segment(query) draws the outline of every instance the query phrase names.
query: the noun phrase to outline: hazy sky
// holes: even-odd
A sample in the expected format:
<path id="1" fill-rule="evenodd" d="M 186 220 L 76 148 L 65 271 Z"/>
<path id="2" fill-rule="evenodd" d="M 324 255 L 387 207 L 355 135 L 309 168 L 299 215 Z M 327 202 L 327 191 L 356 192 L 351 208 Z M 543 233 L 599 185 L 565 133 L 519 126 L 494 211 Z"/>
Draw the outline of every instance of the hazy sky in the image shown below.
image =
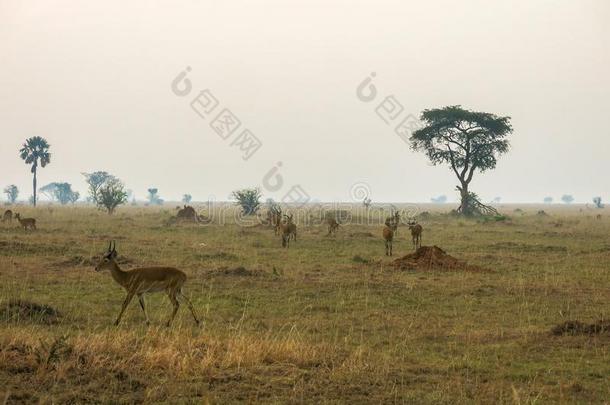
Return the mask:
<path id="1" fill-rule="evenodd" d="M 39 185 L 54 181 L 69 181 L 81 192 L 86 191 L 81 171 L 106 170 L 121 178 L 140 200 L 145 197 L 147 187 L 156 186 L 164 199 L 177 199 L 188 191 L 198 200 L 224 199 L 236 188 L 263 184 L 263 177 L 279 162 L 284 183 L 265 196 L 281 199 L 293 185 L 300 185 L 313 199 L 349 201 L 353 183 L 366 183 L 374 201 L 428 201 L 431 196 L 446 194 L 454 201 L 456 179 L 446 166 L 432 167 L 423 155 L 412 151 L 374 111 L 384 97 L 392 95 L 404 106 L 403 116 L 418 115 L 424 109 L 456 104 L 469 108 L 513 117 L 512 150 L 499 161 L 497 170 L 475 177 L 471 187 L 487 201 L 499 195 L 505 201 L 526 202 L 569 193 L 584 202 L 599 194 L 610 200 L 610 180 L 606 171 L 610 141 L 608 121 L 610 110 L 610 1 L 533 1 L 404 1 L 307 0 L 247 1 L 12 1 L 0 0 L 0 187 L 17 183 L 24 199 L 31 194 L 31 174 L 17 154 L 24 138 L 40 134 L 52 144 L 52 164 L 39 173 Z M 241 121 L 241 126 L 225 141 L 210 126 L 211 120 L 226 107 Z M 247 162 L 233 142 L 246 127 L 263 145 Z M 189 105 L 206 88 L 220 102 L 210 117 L 201 118 Z M 372 71 L 378 98 L 367 104 L 356 97 L 356 88 Z M 172 93 L 171 82 L 189 65 L 192 92 L 183 98 Z"/>

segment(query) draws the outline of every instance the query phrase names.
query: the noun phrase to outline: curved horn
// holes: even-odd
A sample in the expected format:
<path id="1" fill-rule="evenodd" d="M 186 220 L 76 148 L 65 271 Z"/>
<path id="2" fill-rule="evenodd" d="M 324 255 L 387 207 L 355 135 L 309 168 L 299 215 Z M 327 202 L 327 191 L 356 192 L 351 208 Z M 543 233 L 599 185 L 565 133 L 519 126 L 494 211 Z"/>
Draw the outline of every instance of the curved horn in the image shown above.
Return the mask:
<path id="1" fill-rule="evenodd" d="M 112 241 L 113 245 L 112 250 L 114 252 L 116 252 L 116 241 Z"/>
<path id="2" fill-rule="evenodd" d="M 108 252 L 111 252 L 112 245 L 112 241 L 109 242 Z"/>

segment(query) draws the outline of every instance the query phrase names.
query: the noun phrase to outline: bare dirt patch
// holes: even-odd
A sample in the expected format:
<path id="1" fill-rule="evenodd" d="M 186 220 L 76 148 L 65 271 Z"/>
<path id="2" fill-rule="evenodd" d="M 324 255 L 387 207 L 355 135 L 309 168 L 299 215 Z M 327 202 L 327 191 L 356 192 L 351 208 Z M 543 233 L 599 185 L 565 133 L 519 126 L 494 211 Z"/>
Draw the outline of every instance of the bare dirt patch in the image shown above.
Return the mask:
<path id="1" fill-rule="evenodd" d="M 471 265 L 448 254 L 443 250 L 437 246 L 422 246 L 412 253 L 394 261 L 394 267 L 398 270 L 421 271 L 432 271 L 436 270 L 447 271 L 470 271 L 479 272 L 488 270 L 477 266 Z"/>
<path id="2" fill-rule="evenodd" d="M 565 335 L 596 335 L 605 334 L 610 335 L 610 320 L 602 320 L 589 324 L 578 321 L 567 321 L 552 328 L 551 333 L 556 336 Z"/>
<path id="3" fill-rule="evenodd" d="M 50 306 L 22 300 L 11 300 L 0 306 L 0 315 L 4 320 L 14 322 L 27 321 L 45 324 L 52 324 L 57 323 L 61 315 L 56 309 Z"/>

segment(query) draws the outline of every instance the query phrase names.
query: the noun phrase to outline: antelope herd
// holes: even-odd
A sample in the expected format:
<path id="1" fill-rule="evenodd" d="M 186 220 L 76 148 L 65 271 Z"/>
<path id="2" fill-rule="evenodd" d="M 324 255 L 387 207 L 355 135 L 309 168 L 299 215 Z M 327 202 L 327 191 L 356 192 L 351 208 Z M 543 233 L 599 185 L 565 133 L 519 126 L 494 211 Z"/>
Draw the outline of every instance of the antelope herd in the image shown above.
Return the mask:
<path id="1" fill-rule="evenodd" d="M 297 236 L 297 226 L 294 220 L 293 214 L 287 214 L 283 213 L 281 207 L 276 205 L 271 207 L 267 212 L 267 223 L 273 227 L 275 234 L 281 236 L 281 243 L 283 248 L 289 248 L 291 239 L 296 242 Z M 398 212 L 393 211 L 391 215 L 386 218 L 382 234 L 384 240 L 386 255 L 392 257 L 392 246 L 393 240 L 400 222 L 400 216 Z M 22 218 L 19 213 L 14 213 L 10 210 L 6 210 L 2 217 L 1 223 L 12 223 L 13 218 L 17 220 L 20 225 L 25 231 L 32 230 L 36 230 L 36 219 L 32 218 Z M 182 207 L 177 207 L 178 212 L 175 218 L 177 221 L 196 222 L 200 222 L 200 218 L 194 208 L 190 206 L 185 205 Z M 414 249 L 421 247 L 421 240 L 423 227 L 414 220 L 410 220 L 407 225 L 411 232 L 412 240 Z M 327 216 L 325 221 L 328 231 L 327 236 L 336 235 L 340 225 L 337 219 L 331 216 Z"/>
<path id="2" fill-rule="evenodd" d="M 111 243 L 94 270 L 98 272 L 108 269 L 115 282 L 125 289 L 127 293 L 115 323 L 119 324 L 126 309 L 136 295 L 146 319 L 146 324 L 150 323 L 144 299 L 146 293 L 163 292 L 167 294 L 173 307 L 172 312 L 167 322 L 167 326 L 171 325 L 180 307 L 180 301 L 184 301 L 189 309 L 196 324 L 200 324 L 191 301 L 183 294 L 183 287 L 187 280 L 186 274 L 177 268 L 169 267 L 147 267 L 137 268 L 127 271 L 122 270 L 117 261 L 118 254 L 116 248 L 116 244 Z M 297 225 L 292 214 L 284 213 L 278 205 L 271 207 L 267 213 L 267 224 L 274 229 L 275 234 L 280 236 L 282 247 L 289 248 L 291 241 L 297 242 Z M 393 243 L 401 218 L 400 213 L 393 209 L 390 216 L 385 219 L 382 234 L 384 240 L 386 256 L 393 256 Z M 36 218 L 22 218 L 20 214 L 7 209 L 1 217 L 1 223 L 12 223 L 14 218 L 25 231 L 36 231 Z M 412 217 L 406 224 L 410 231 L 413 249 L 418 250 L 422 245 L 422 239 L 423 227 Z M 202 222 L 194 208 L 184 204 L 184 208 L 178 207 L 177 220 L 192 222 Z M 326 216 L 325 221 L 328 231 L 327 236 L 336 235 L 340 224 L 335 216 Z M 598 220 L 602 219 L 601 214 L 594 217 Z"/>
<path id="3" fill-rule="evenodd" d="M 180 270 L 172 267 L 146 267 L 138 268 L 127 271 L 122 270 L 117 261 L 118 254 L 114 243 L 110 241 L 110 245 L 95 268 L 97 272 L 108 270 L 115 282 L 125 289 L 127 293 L 115 323 L 119 324 L 126 309 L 136 295 L 146 320 L 146 325 L 150 324 L 144 297 L 146 293 L 163 292 L 167 294 L 173 307 L 167 326 L 171 325 L 179 309 L 181 300 L 185 302 L 189 309 L 196 324 L 200 324 L 191 301 L 183 293 L 183 287 L 187 279 L 186 274 Z M 291 241 L 297 242 L 297 225 L 292 214 L 283 213 L 279 206 L 274 206 L 267 212 L 267 222 L 274 230 L 275 234 L 281 236 L 282 247 L 289 248 Z M 400 221 L 400 213 L 392 212 L 391 216 L 386 218 L 382 234 L 385 242 L 386 255 L 392 256 L 392 243 Z M 25 231 L 36 230 L 36 218 L 22 218 L 20 214 L 7 209 L 2 216 L 1 222 L 11 224 L 14 218 Z M 200 218 L 193 207 L 177 207 L 178 213 L 175 220 L 191 222 L 200 222 Z M 413 246 L 416 250 L 421 244 L 422 226 L 412 220 L 407 223 L 412 235 Z M 328 216 L 325 221 L 328 231 L 327 235 L 336 235 L 340 225 L 336 218 Z"/>

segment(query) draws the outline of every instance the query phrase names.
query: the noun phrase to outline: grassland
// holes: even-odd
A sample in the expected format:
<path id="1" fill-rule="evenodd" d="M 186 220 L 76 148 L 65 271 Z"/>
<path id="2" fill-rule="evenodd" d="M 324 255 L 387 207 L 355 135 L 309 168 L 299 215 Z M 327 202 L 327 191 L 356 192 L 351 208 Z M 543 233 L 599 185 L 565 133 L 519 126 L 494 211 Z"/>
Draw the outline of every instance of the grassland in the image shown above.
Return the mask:
<path id="1" fill-rule="evenodd" d="M 336 237 L 328 237 L 322 225 L 299 226 L 298 242 L 282 250 L 279 238 L 265 225 L 246 227 L 229 224 L 165 226 L 172 209 L 125 207 L 112 217 L 90 208 L 22 208 L 17 211 L 37 217 L 39 231 L 27 233 L 13 225 L 0 225 L 0 397 L 8 403 L 162 403 L 233 403 L 237 402 L 302 403 L 608 403 L 610 396 L 610 335 L 553 336 L 550 328 L 566 320 L 595 321 L 610 316 L 610 217 L 608 211 L 567 208 L 548 211 L 548 216 L 535 215 L 540 207 L 504 208 L 511 221 L 480 223 L 434 213 L 423 222 L 425 245 L 438 245 L 452 255 L 491 271 L 487 272 L 405 272 L 395 270 L 384 253 L 380 225 L 343 225 Z M 115 239 L 125 268 L 154 264 L 176 266 L 188 273 L 187 292 L 206 324 L 196 328 L 184 306 L 170 329 L 163 327 L 171 308 L 167 297 L 157 294 L 147 298 L 153 326 L 146 327 L 141 309 L 133 301 L 119 327 L 112 326 L 125 294 L 107 273 L 95 273 L 92 265 L 111 239 Z M 57 308 L 61 316 L 51 323 L 41 319 L 16 319 L 5 310 L 7 302 L 17 298 Z M 412 251 L 406 227 L 400 227 L 394 246 L 394 259 Z"/>

